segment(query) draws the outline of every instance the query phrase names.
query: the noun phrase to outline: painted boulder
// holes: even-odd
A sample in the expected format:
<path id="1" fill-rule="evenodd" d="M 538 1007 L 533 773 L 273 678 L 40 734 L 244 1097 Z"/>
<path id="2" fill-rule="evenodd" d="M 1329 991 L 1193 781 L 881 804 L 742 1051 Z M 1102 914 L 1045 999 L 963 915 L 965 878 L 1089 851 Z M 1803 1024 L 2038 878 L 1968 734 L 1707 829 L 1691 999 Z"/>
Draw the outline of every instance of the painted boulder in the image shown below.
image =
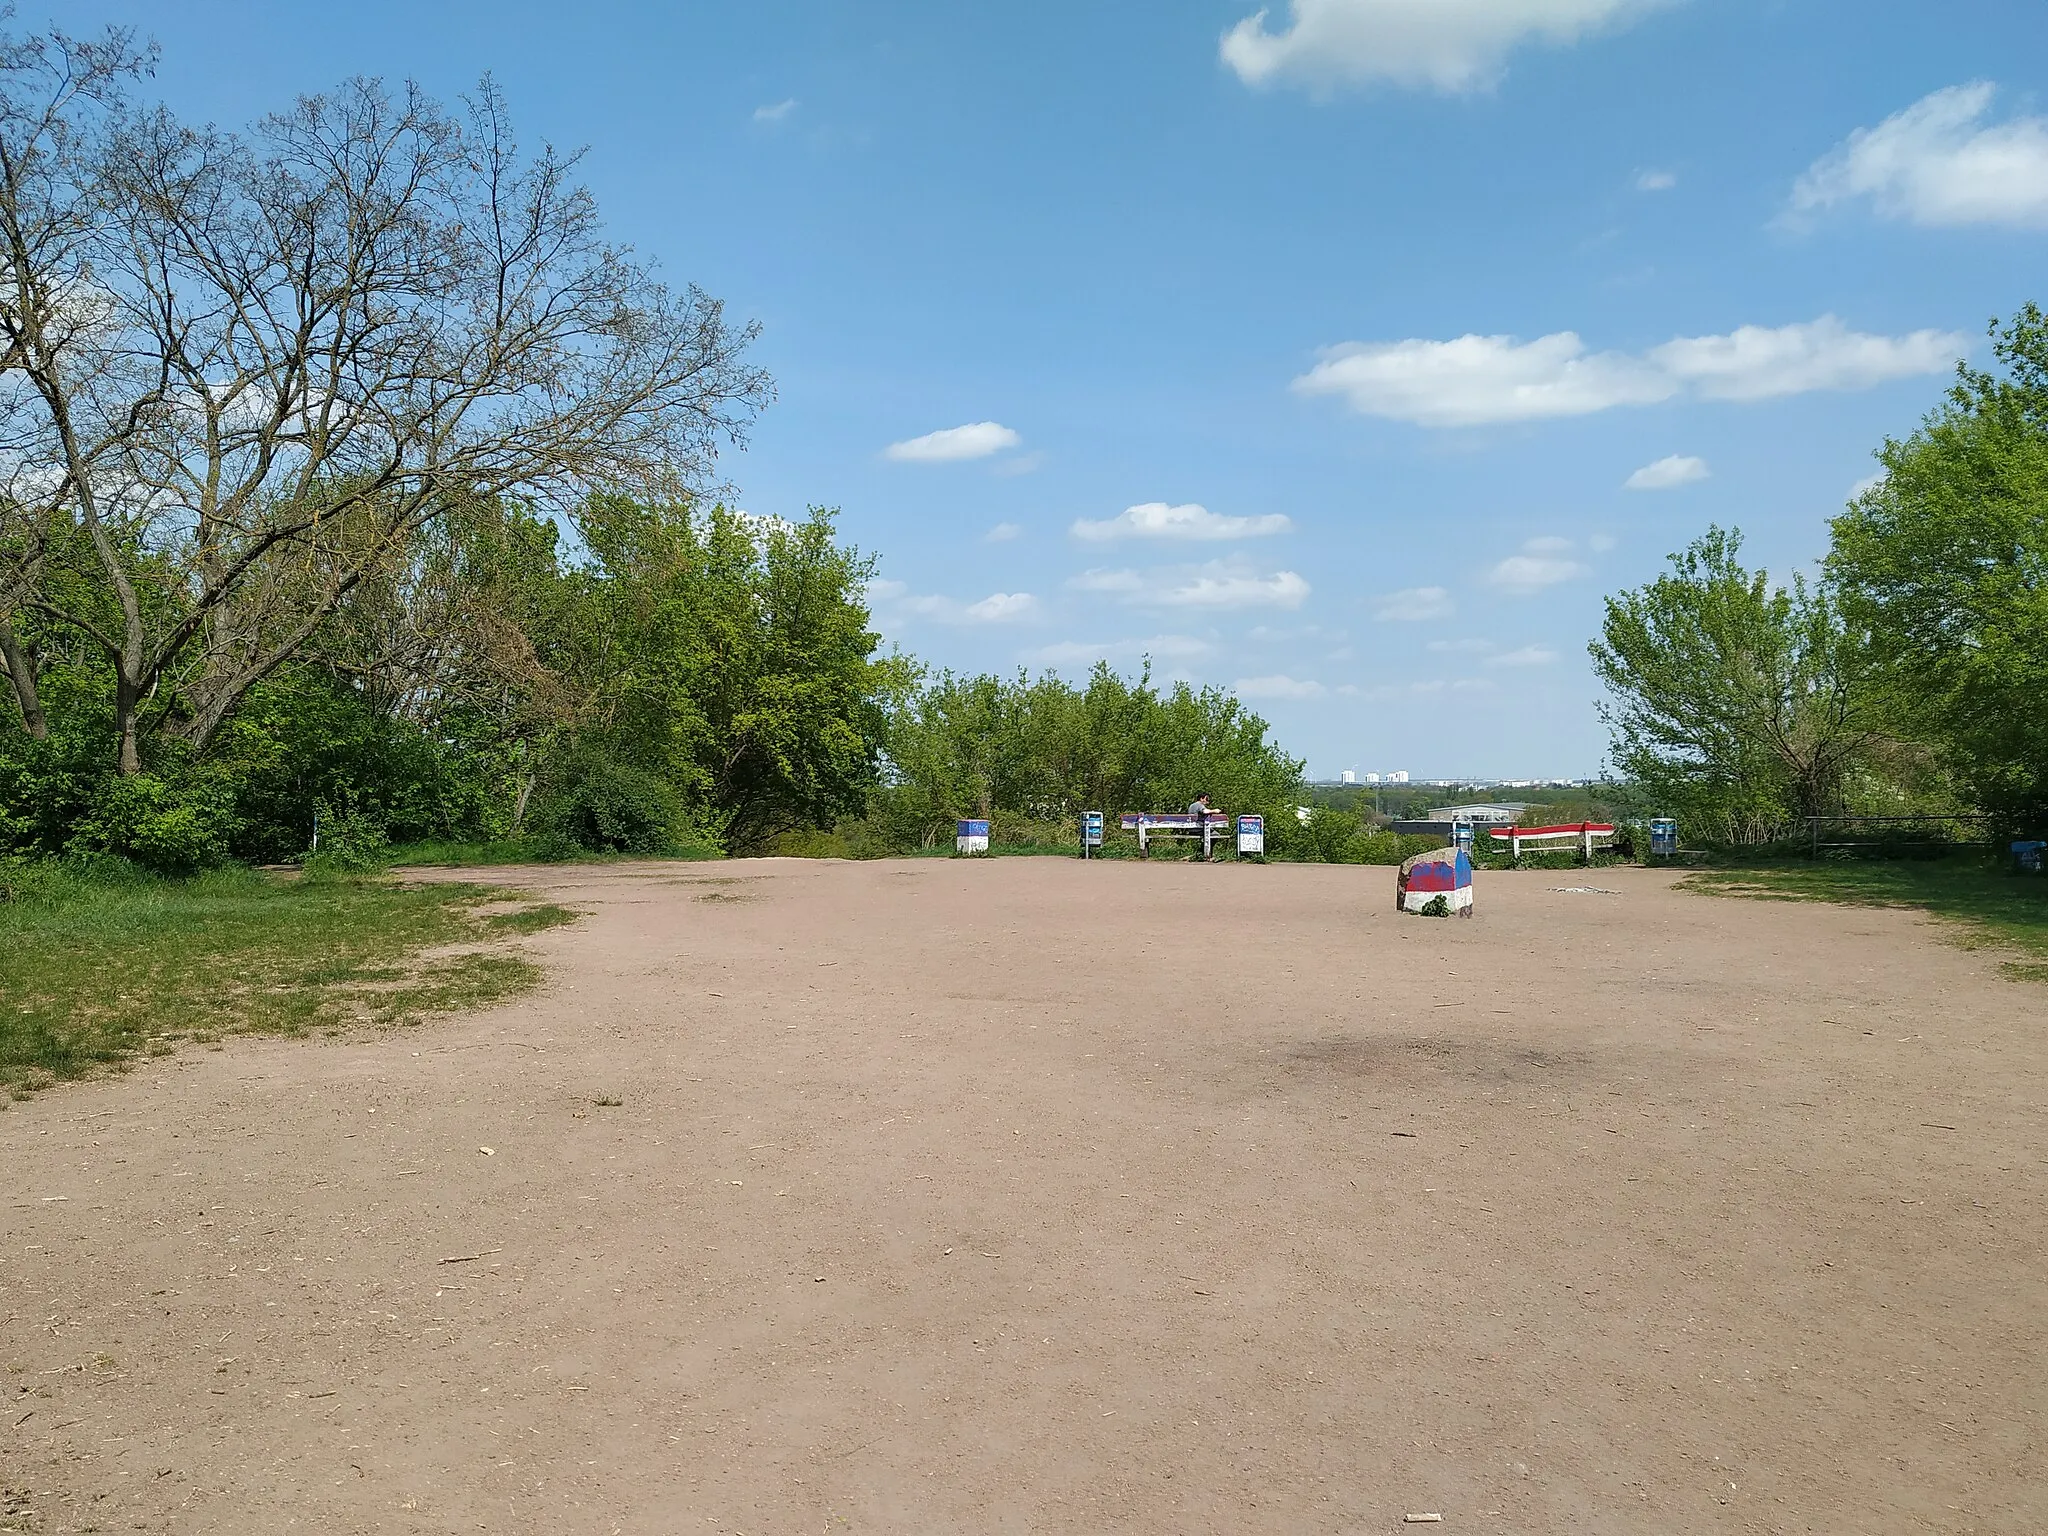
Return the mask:
<path id="1" fill-rule="evenodd" d="M 1433 910 L 1470 917 L 1473 907 L 1473 869 L 1469 851 L 1462 847 L 1448 847 L 1416 855 L 1403 862 L 1397 878 L 1397 910 L 1420 914 L 1440 899 L 1443 905 Z"/>

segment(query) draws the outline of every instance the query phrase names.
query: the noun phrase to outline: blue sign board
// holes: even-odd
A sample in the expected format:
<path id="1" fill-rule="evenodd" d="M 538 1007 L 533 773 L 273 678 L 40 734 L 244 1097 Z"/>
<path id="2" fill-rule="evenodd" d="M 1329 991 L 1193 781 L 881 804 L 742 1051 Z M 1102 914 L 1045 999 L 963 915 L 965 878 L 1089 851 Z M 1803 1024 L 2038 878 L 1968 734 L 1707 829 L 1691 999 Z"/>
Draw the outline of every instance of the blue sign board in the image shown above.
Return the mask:
<path id="1" fill-rule="evenodd" d="M 1678 850 L 1677 823 L 1673 818 L 1653 818 L 1650 825 L 1652 855 L 1663 857 L 1675 857 Z"/>
<path id="2" fill-rule="evenodd" d="M 1085 847 L 1102 847 L 1104 839 L 1104 813 L 1100 811 L 1084 812 L 1082 819 L 1082 842 Z"/>
<path id="3" fill-rule="evenodd" d="M 2026 840 L 2013 842 L 2011 847 L 2018 869 L 2024 872 L 2041 873 L 2048 867 L 2048 841 Z"/>

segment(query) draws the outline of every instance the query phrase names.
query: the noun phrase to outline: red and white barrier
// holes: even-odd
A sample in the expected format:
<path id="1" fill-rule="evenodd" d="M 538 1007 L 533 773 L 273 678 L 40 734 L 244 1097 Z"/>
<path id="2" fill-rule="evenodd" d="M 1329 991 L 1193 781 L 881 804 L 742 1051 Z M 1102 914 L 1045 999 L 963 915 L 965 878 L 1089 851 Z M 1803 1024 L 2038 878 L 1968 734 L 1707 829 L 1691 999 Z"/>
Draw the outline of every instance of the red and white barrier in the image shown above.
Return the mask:
<path id="1" fill-rule="evenodd" d="M 1489 835 L 1496 845 L 1507 843 L 1514 858 L 1520 859 L 1524 843 L 1533 844 L 1539 850 L 1568 839 L 1577 839 L 1581 856 L 1589 860 L 1593 855 L 1596 839 L 1611 839 L 1616 831 L 1614 824 L 1587 823 L 1537 827 L 1515 826 L 1490 830 Z"/>

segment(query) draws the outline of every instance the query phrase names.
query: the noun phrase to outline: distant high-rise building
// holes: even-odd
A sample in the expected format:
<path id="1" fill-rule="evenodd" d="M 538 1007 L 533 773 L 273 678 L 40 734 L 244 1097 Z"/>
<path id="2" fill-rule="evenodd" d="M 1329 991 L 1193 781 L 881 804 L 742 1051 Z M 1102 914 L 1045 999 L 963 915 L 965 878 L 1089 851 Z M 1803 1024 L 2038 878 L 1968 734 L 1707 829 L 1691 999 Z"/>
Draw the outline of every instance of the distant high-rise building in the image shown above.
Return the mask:
<path id="1" fill-rule="evenodd" d="M 1389 784 L 1407 784 L 1410 780 L 1410 775 L 1408 771 L 1397 771 L 1386 774 L 1385 782 Z"/>
<path id="2" fill-rule="evenodd" d="M 1379 785 L 1382 781 L 1381 775 L 1377 773 L 1366 773 L 1364 782 L 1369 785 Z"/>
<path id="3" fill-rule="evenodd" d="M 1357 773 L 1353 770 L 1344 770 L 1341 774 L 1341 781 L 1343 784 L 1350 785 L 1357 783 Z"/>

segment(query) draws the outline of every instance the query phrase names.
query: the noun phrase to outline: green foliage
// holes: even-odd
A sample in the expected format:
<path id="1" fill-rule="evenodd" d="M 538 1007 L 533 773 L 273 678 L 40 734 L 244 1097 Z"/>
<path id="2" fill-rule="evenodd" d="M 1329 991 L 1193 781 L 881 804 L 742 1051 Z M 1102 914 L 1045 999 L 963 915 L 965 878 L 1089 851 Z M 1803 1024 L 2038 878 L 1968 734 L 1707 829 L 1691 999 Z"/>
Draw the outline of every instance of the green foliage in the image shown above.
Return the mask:
<path id="1" fill-rule="evenodd" d="M 1963 367 L 1952 395 L 1909 439 L 1888 441 L 1880 454 L 1885 477 L 1834 522 L 1830 571 L 1841 587 L 1846 610 L 1868 630 L 1903 720 L 1939 749 L 1978 803 L 2016 829 L 2048 827 L 2048 584 L 2048 316 L 2031 303 L 1993 337 L 2000 374 Z"/>
<path id="2" fill-rule="evenodd" d="M 335 872 L 362 873 L 385 867 L 389 857 L 389 840 L 386 825 L 380 818 L 352 806 L 341 811 L 327 810 L 319 818 L 316 850 L 305 862 L 309 871 L 317 868 Z"/>
<path id="3" fill-rule="evenodd" d="M 20 718 L 0 724 L 0 849 L 52 857 L 71 850 L 115 853 L 161 871 L 189 871 L 230 858 L 275 863 L 306 857 L 320 826 L 315 868 L 364 870 L 383 862 L 382 843 L 516 844 L 527 857 L 572 857 L 587 852 L 759 851 L 780 835 L 861 815 L 877 778 L 888 708 L 909 680 L 905 662 L 879 656 L 861 596 L 871 564 L 835 541 L 828 512 L 795 526 L 614 499 L 592 502 L 577 519 L 573 546 L 548 520 L 516 507 L 462 501 L 423 527 L 405 553 L 358 585 L 300 655 L 251 687 L 199 755 L 161 733 L 144 735 L 144 772 L 124 781 L 109 762 L 114 720 L 103 672 L 21 618 L 14 633 L 35 658 L 48 735 L 36 738 Z M 161 707 L 182 708 L 174 688 Z"/>
<path id="4" fill-rule="evenodd" d="M 1292 821 L 1302 767 L 1269 741 L 1267 723 L 1221 689 L 1195 690 L 1180 682 L 1164 693 L 1152 684 L 1148 668 L 1132 681 L 1101 664 L 1079 689 L 1054 676 L 961 677 L 949 672 L 900 693 L 887 725 L 887 769 L 882 786 L 871 798 L 863 832 L 867 846 L 892 852 L 951 846 L 957 818 L 990 818 L 995 840 L 1068 849 L 1076 845 L 1080 812 L 1102 809 L 1113 824 L 1120 812 L 1180 810 L 1206 789 L 1219 811 L 1265 814 L 1270 829 Z"/>
<path id="5" fill-rule="evenodd" d="M 544 813 L 543 832 L 555 832 L 581 850 L 603 853 L 661 854 L 677 844 L 684 820 L 682 802 L 672 787 L 654 774 L 628 765 L 587 758 L 572 765 L 566 784 Z"/>
<path id="6" fill-rule="evenodd" d="M 1609 692 L 1602 712 L 1612 734 L 1612 760 L 1660 814 L 1676 814 L 1696 837 L 1751 844 L 1781 836 L 1796 818 L 1838 812 L 1848 785 L 1881 740 L 1885 701 L 1858 633 L 1845 626 L 1830 596 L 1795 575 L 1791 588 L 1773 588 L 1765 572 L 1750 573 L 1739 563 L 1740 534 L 1715 528 L 1671 559 L 1671 570 L 1647 586 L 1608 598 L 1601 639 L 1588 646 L 1596 673 Z"/>
<path id="7" fill-rule="evenodd" d="M 779 835 L 860 814 L 878 777 L 888 706 L 907 679 L 902 663 L 880 657 L 862 596 L 873 562 L 834 540 L 831 512 L 816 508 L 802 525 L 745 519 L 720 507 L 703 514 L 612 499 L 591 503 L 577 523 L 592 563 L 560 577 L 572 589 L 566 632 L 548 636 L 541 655 L 586 701 L 580 739 L 612 760 L 657 776 L 676 790 L 704 834 L 733 853 L 758 852 Z"/>
<path id="8" fill-rule="evenodd" d="M 1370 826 L 1360 814 L 1314 806 L 1305 821 L 1290 811 L 1277 825 L 1269 818 L 1267 843 L 1274 857 L 1298 861 L 1398 866 L 1411 856 L 1443 846 L 1440 838 L 1426 835 L 1401 835 Z"/>
<path id="9" fill-rule="evenodd" d="M 235 825 L 233 788 L 216 774 L 186 773 L 174 782 L 148 773 L 102 779 L 89 809 L 74 827 L 67 846 L 78 853 L 114 855 L 161 874 L 186 874 L 228 861 Z"/>
<path id="10" fill-rule="evenodd" d="M 1290 837 L 1276 840 L 1289 845 L 1296 857 L 1319 862 L 1368 862 L 1352 856 L 1354 847 L 1361 842 L 1363 835 L 1359 816 L 1340 810 L 1314 808 L 1306 820 L 1295 818 L 1298 826 Z"/>
<path id="11" fill-rule="evenodd" d="M 1450 908 L 1447 897 L 1438 893 L 1417 910 L 1417 915 L 1434 918 L 1444 918 L 1450 916 Z"/>

